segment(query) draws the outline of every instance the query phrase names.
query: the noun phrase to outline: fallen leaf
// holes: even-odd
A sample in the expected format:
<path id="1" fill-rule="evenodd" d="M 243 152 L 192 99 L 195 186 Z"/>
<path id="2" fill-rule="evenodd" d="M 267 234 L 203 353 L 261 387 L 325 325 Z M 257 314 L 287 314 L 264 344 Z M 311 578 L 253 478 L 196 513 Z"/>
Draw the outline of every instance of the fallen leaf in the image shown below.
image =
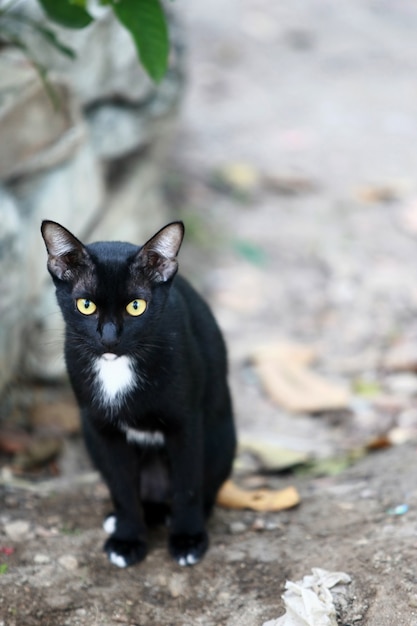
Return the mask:
<path id="1" fill-rule="evenodd" d="M 367 204 L 390 203 L 398 200 L 401 194 L 399 188 L 396 188 L 392 185 L 371 185 L 360 188 L 357 192 L 358 199 Z"/>
<path id="2" fill-rule="evenodd" d="M 214 187 L 232 194 L 237 198 L 241 200 L 246 200 L 253 195 L 258 188 L 260 183 L 260 177 L 259 173 L 253 166 L 248 163 L 240 162 L 226 164 L 214 172 L 211 181 Z"/>
<path id="3" fill-rule="evenodd" d="M 253 439 L 241 439 L 239 446 L 239 450 L 244 453 L 248 452 L 258 458 L 264 470 L 273 471 L 277 472 L 287 470 L 295 466 L 308 462 L 311 456 L 307 453 L 280 447 L 276 444 L 265 441 Z"/>
<path id="4" fill-rule="evenodd" d="M 236 239 L 232 241 L 232 245 L 235 251 L 242 257 L 246 260 L 254 265 L 259 266 L 264 266 L 266 263 L 266 254 L 262 247 L 261 247 L 255 243 L 245 240 L 240 239 Z"/>
<path id="5" fill-rule="evenodd" d="M 328 476 L 335 476 L 343 472 L 366 454 L 366 448 L 358 448 L 342 456 L 320 459 L 314 461 L 303 466 L 297 470 L 297 474 L 302 475 L 306 475 L 319 477 Z"/>
<path id="6" fill-rule="evenodd" d="M 376 396 L 380 395 L 381 391 L 381 387 L 379 382 L 370 380 L 361 379 L 357 379 L 353 384 L 353 389 L 356 394 L 362 397 L 367 398 L 373 398 Z"/>
<path id="7" fill-rule="evenodd" d="M 280 195 L 290 196 L 311 193 L 317 191 L 318 185 L 312 179 L 299 175 L 281 175 L 268 173 L 263 176 L 263 182 L 265 186 L 271 190 L 271 191 Z"/>
<path id="8" fill-rule="evenodd" d="M 255 363 L 267 361 L 268 360 L 281 363 L 290 361 L 299 365 L 307 365 L 313 362 L 316 357 L 316 352 L 311 346 L 283 341 L 279 341 L 277 342 L 259 346 L 252 351 L 252 359 Z"/>
<path id="9" fill-rule="evenodd" d="M 405 371 L 417 372 L 417 340 L 404 340 L 389 349 L 382 360 L 382 365 L 385 370 L 402 372 Z"/>
<path id="10" fill-rule="evenodd" d="M 291 487 L 281 490 L 260 489 L 256 490 L 245 490 L 237 486 L 232 480 L 228 480 L 223 485 L 217 495 L 217 504 L 222 507 L 236 509 L 249 509 L 257 511 L 277 511 L 291 508 L 299 504 L 300 500 L 300 496 L 295 488 Z"/>
<path id="11" fill-rule="evenodd" d="M 279 343 L 258 348 L 252 352 L 252 358 L 262 385 L 271 400 L 286 410 L 296 413 L 315 413 L 330 410 L 339 410 L 348 408 L 350 396 L 346 389 L 323 378 L 306 367 L 313 361 L 315 353 L 312 347 L 301 344 L 286 342 Z"/>
<path id="12" fill-rule="evenodd" d="M 294 413 L 314 413 L 326 411 L 347 409 L 349 405 L 349 394 L 347 390 L 338 385 L 329 382 L 324 378 L 301 366 L 296 363 L 276 363 L 270 360 L 257 362 L 257 371 L 265 391 L 274 402 L 283 408 Z"/>

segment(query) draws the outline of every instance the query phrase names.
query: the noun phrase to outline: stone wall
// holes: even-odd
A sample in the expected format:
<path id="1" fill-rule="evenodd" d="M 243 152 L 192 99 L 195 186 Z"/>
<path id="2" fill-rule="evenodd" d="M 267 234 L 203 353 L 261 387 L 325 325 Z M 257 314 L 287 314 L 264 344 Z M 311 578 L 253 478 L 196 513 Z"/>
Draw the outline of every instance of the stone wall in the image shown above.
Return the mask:
<path id="1" fill-rule="evenodd" d="M 169 74 L 159 86 L 152 84 L 138 63 L 135 50 L 129 36 L 108 11 L 94 24 L 81 32 L 56 28 L 59 37 L 76 51 L 78 58 L 74 62 L 58 54 L 39 38 L 29 41 L 39 60 L 50 68 L 49 79 L 54 92 L 52 100 L 33 67 L 17 49 L 0 49 L 0 393 L 17 374 L 53 382 L 65 375 L 62 353 L 63 325 L 55 300 L 53 285 L 46 271 L 46 254 L 40 234 L 40 222 L 45 218 L 61 222 L 83 240 L 113 239 L 128 240 L 140 243 L 162 226 L 168 218 L 161 192 L 165 153 L 171 139 L 183 85 L 184 56 L 181 30 L 174 17 L 170 16 L 172 56 Z M 39 18 L 37 3 L 28 1 L 24 9 Z"/>

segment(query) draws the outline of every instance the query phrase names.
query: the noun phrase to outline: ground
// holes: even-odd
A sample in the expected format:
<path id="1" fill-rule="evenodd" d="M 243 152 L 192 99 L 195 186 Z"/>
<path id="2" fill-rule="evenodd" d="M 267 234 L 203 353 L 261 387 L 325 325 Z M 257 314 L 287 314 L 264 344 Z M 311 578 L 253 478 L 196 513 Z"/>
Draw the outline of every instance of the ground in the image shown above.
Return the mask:
<path id="1" fill-rule="evenodd" d="M 283 472 L 263 470 L 262 459 L 248 464 L 242 455 L 234 479 L 247 486 L 263 483 L 276 489 L 295 484 L 302 498 L 298 508 L 269 514 L 217 508 L 210 523 L 211 548 L 202 563 L 193 568 L 181 569 L 167 556 L 164 528 L 153 532 L 147 561 L 125 571 L 108 565 L 101 548 L 105 536 L 100 523 L 110 507 L 106 490 L 88 466 L 78 434 L 65 438 L 61 454 L 53 466 L 59 477 L 46 479 L 34 490 L 12 486 L 7 470 L 2 470 L 0 528 L 0 622 L 6 626 L 174 625 L 258 626 L 285 613 L 281 598 L 286 580 L 299 580 L 315 567 L 348 573 L 352 580 L 337 616 L 339 626 L 416 626 L 417 478 L 416 428 L 417 420 L 416 336 L 417 280 L 417 183 L 414 175 L 417 120 L 415 36 L 417 7 L 407 0 L 355 0 L 343 6 L 320 0 L 279 3 L 269 0 L 227 0 L 198 3 L 187 0 L 180 4 L 189 30 L 189 88 L 182 105 L 179 127 L 167 171 L 167 195 L 175 217 L 180 215 L 186 222 L 187 241 L 181 253 L 182 271 L 198 286 L 212 305 L 226 337 L 230 356 L 230 378 L 240 438 L 306 455 L 309 462 Z M 310 367 L 351 394 L 344 410 L 292 413 L 266 395 L 252 357 L 257 347 L 284 341 L 313 346 L 317 360 Z"/>

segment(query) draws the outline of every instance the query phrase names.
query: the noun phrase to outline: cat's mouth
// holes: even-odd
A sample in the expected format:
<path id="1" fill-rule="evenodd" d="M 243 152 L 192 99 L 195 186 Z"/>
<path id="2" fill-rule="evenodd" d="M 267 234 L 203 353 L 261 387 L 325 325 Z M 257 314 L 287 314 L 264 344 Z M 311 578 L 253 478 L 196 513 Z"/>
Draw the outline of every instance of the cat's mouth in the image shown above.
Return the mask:
<path id="1" fill-rule="evenodd" d="M 113 361 L 117 359 L 118 357 L 118 355 L 114 353 L 107 352 L 102 354 L 102 358 L 107 361 Z"/>

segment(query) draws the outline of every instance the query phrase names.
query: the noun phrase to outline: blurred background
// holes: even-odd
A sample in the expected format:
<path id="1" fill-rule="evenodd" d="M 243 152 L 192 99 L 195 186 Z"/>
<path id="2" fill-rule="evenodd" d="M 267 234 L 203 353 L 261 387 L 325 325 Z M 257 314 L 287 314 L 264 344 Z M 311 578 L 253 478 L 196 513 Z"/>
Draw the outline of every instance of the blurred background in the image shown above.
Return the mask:
<path id="1" fill-rule="evenodd" d="M 39 229 L 43 218 L 60 221 L 83 241 L 118 239 L 141 243 L 171 219 L 184 219 L 187 237 L 180 256 L 181 270 L 210 301 L 229 346 L 231 384 L 242 447 L 238 467 L 275 469 L 330 459 L 346 464 L 364 451 L 415 439 L 417 432 L 417 329 L 416 325 L 417 197 L 416 164 L 417 118 L 417 57 L 415 53 L 417 6 L 408 0 L 357 0 L 344 4 L 323 0 L 280 2 L 273 0 L 178 0 L 168 6 L 171 47 L 170 70 L 160 85 L 155 86 L 140 69 L 130 37 L 107 14 L 84 32 L 57 31 L 78 53 L 74 62 L 34 42 L 62 104 L 55 108 L 37 73 L 18 50 L 0 47 L 0 448 L 2 464 L 16 475 L 59 475 L 82 468 L 73 449 L 79 446 L 78 413 L 67 385 L 62 357 L 63 326 L 55 301 Z M 26 2 L 29 15 L 40 15 L 36 2 Z"/>

